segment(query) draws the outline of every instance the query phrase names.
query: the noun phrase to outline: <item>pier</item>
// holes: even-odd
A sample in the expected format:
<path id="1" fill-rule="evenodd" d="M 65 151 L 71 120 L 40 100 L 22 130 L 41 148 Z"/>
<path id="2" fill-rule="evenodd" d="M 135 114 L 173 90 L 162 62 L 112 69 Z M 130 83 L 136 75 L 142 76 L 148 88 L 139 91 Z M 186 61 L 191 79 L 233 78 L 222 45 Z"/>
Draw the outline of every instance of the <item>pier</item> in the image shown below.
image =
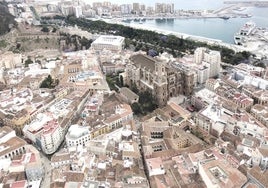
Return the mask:
<path id="1" fill-rule="evenodd" d="M 224 1 L 224 4 L 238 4 L 244 6 L 249 6 L 264 7 L 268 7 L 268 1 Z"/>

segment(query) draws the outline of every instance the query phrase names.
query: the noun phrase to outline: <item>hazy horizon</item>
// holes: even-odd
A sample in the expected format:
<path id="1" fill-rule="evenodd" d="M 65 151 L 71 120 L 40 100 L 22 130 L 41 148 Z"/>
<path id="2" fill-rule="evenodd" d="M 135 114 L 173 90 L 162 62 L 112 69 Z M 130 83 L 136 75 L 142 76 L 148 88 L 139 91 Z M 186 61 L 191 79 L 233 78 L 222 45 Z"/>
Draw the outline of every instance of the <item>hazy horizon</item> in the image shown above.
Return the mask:
<path id="1" fill-rule="evenodd" d="M 220 8 L 225 5 L 223 4 L 224 0 L 187 0 L 189 1 L 181 0 L 146 0 L 141 3 L 140 1 L 136 0 L 79 0 L 91 5 L 92 5 L 93 2 L 110 2 L 113 4 L 119 4 L 117 5 L 126 4 L 131 4 L 135 2 L 142 4 L 144 4 L 147 6 L 155 6 L 155 3 L 174 3 L 174 7 L 176 10 L 183 9 L 189 9 L 193 10 L 204 9 L 215 9 Z M 36 2 L 40 2 L 44 3 L 45 2 L 49 4 L 50 3 L 54 3 L 52 4 L 62 1 L 60 0 L 36 0 Z"/>

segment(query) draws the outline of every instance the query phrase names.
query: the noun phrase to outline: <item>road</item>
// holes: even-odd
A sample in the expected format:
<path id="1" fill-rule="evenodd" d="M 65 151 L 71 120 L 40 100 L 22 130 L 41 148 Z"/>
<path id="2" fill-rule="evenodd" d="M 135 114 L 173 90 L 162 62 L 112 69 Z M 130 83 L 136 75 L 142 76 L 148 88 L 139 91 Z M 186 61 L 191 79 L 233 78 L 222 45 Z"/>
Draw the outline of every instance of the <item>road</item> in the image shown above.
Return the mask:
<path id="1" fill-rule="evenodd" d="M 50 160 L 41 152 L 40 151 L 40 156 L 42 164 L 42 166 L 44 169 L 44 178 L 42 182 L 41 183 L 41 188 L 45 188 L 50 187 L 50 183 L 51 179 L 50 180 L 51 174 L 51 172 L 52 168 L 50 164 Z"/>

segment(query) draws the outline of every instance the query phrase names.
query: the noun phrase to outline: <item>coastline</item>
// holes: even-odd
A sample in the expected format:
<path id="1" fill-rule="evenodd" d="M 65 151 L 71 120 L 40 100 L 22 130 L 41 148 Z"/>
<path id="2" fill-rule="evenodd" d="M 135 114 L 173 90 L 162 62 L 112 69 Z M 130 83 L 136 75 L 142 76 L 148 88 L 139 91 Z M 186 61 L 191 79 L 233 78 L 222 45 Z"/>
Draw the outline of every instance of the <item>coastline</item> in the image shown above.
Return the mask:
<path id="1" fill-rule="evenodd" d="M 156 32 L 160 34 L 167 35 L 173 35 L 179 38 L 192 40 L 209 44 L 210 45 L 215 45 L 222 46 L 233 50 L 236 52 L 247 51 L 250 49 L 247 49 L 242 46 L 240 46 L 233 44 L 226 43 L 221 40 L 217 39 L 210 38 L 194 35 L 172 31 L 161 29 L 150 27 L 146 26 L 142 24 L 131 24 L 122 22 L 117 20 L 109 19 L 99 19 L 107 23 L 124 25 L 125 26 L 130 27 L 135 29 L 148 30 Z"/>

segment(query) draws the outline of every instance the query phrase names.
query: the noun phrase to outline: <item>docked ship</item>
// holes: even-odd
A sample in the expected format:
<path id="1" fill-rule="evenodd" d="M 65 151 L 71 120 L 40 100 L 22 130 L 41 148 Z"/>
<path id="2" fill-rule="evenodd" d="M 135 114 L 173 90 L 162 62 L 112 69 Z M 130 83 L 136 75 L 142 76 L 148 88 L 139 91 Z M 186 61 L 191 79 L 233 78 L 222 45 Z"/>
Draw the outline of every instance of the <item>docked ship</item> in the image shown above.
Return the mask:
<path id="1" fill-rule="evenodd" d="M 245 41 L 247 38 L 248 37 L 253 34 L 256 29 L 256 24 L 254 22 L 250 21 L 248 22 L 247 22 L 240 28 L 239 32 L 234 35 L 234 43 L 238 45 L 242 45 Z"/>
<path id="2" fill-rule="evenodd" d="M 230 18 L 230 17 L 225 15 L 225 16 L 218 17 L 225 20 L 231 19 Z"/>

